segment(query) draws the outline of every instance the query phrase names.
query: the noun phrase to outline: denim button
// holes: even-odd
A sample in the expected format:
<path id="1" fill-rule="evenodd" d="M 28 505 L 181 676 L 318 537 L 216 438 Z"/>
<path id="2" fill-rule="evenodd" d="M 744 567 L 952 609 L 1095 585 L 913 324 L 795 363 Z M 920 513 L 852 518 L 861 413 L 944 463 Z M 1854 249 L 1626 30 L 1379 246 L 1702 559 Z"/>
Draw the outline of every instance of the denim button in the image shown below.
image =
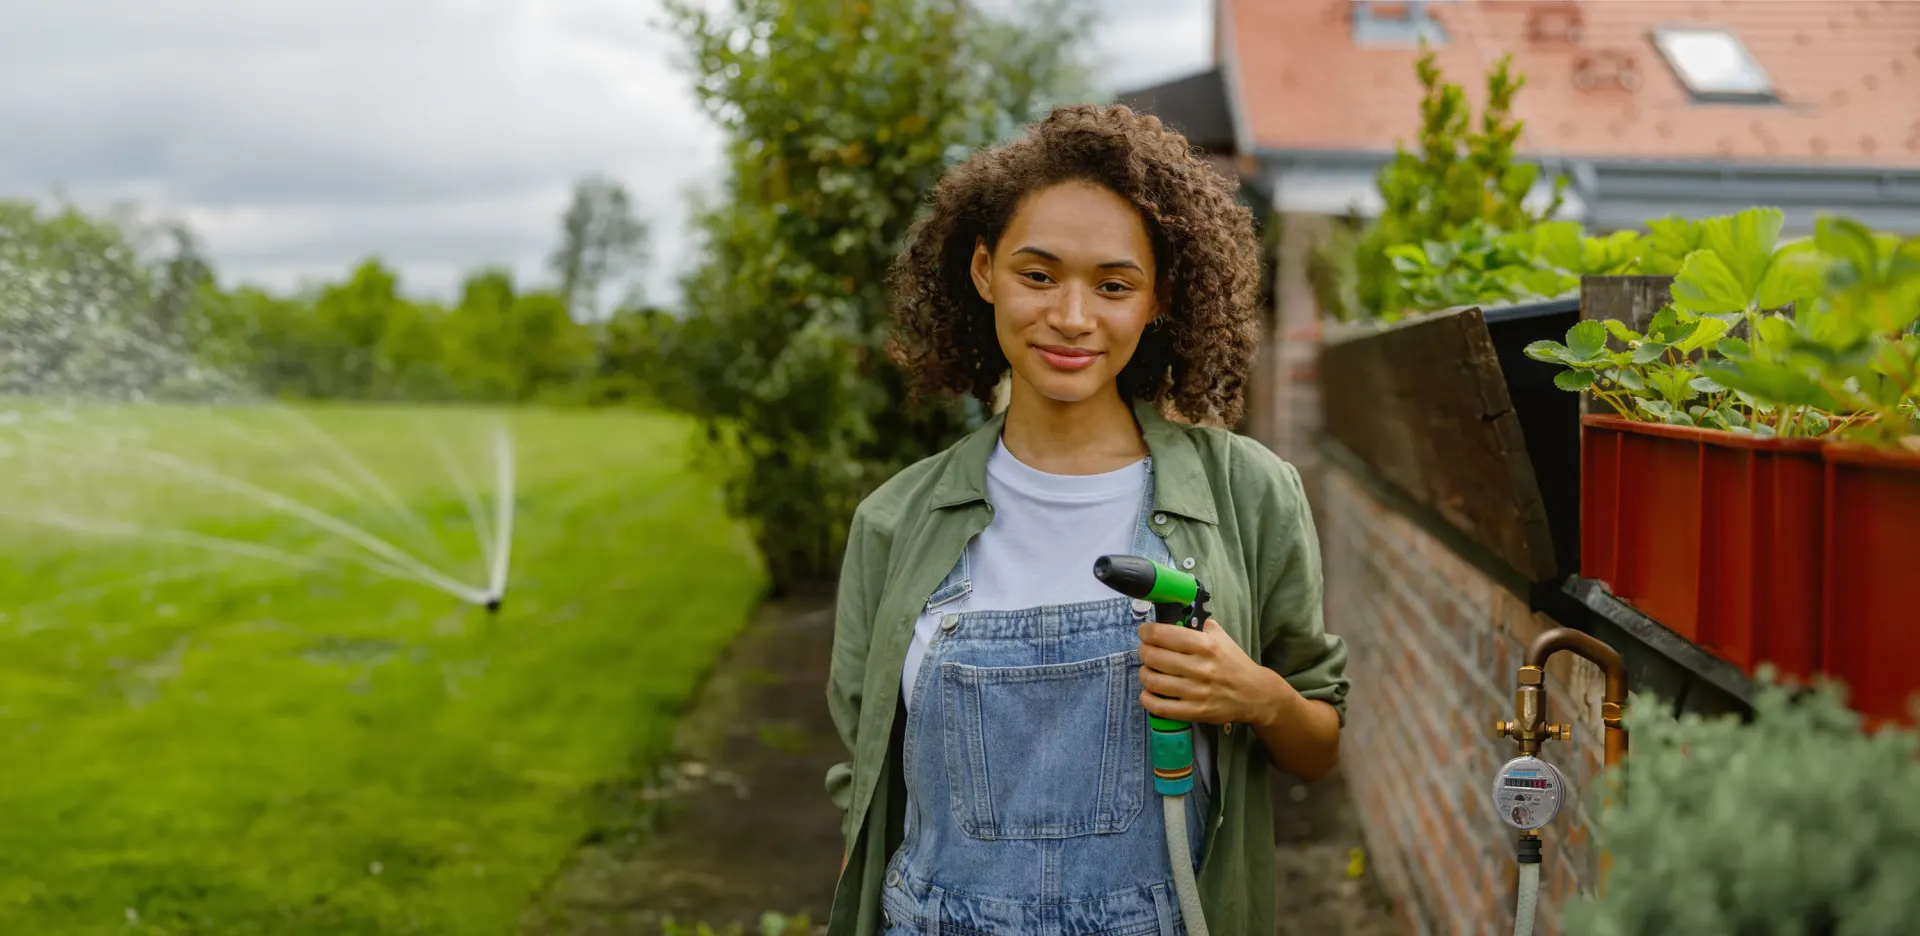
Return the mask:
<path id="1" fill-rule="evenodd" d="M 942 630 L 952 632 L 958 625 L 959 621 L 958 616 L 950 613 L 943 615 L 940 626 Z"/>
<path id="2" fill-rule="evenodd" d="M 888 887 L 900 888 L 901 879 L 897 870 L 892 870 L 888 872 L 887 883 Z"/>
<path id="3" fill-rule="evenodd" d="M 1190 570 L 1194 568 L 1195 564 L 1195 560 L 1191 557 L 1184 558 L 1181 563 L 1183 569 Z"/>
<path id="4" fill-rule="evenodd" d="M 1151 612 L 1153 608 L 1151 603 L 1143 599 L 1135 599 L 1131 600 L 1131 608 L 1134 613 L 1143 615 Z"/>

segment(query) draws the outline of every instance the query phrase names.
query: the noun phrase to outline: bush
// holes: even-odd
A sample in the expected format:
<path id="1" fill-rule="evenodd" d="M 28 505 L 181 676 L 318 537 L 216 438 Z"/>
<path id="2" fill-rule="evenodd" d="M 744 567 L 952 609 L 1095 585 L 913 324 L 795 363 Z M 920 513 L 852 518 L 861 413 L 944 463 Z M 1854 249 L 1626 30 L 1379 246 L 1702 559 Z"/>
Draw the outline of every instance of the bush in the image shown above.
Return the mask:
<path id="1" fill-rule="evenodd" d="M 964 401 L 912 401 L 904 375 L 884 351 L 890 324 L 884 278 L 926 192 L 947 166 L 1043 113 L 1053 92 L 1077 81 L 1059 17 L 1070 10 L 1057 2 L 1036 13 L 1053 24 L 1033 29 L 992 20 L 969 5 L 925 0 L 874 0 L 843 5 L 792 0 L 731 0 L 720 13 L 689 2 L 669 5 L 688 52 L 698 98 L 726 133 L 728 173 L 717 203 L 696 215 L 707 258 L 686 282 L 688 314 L 678 351 L 689 385 L 689 406 L 708 423 L 711 437 L 737 468 L 728 478 L 732 508 L 752 526 L 776 589 L 831 575 L 842 552 L 848 520 L 860 499 L 900 467 L 942 448 L 986 414 Z"/>
<path id="2" fill-rule="evenodd" d="M 1565 914 L 1566 931 L 1575 936 L 1626 936 L 1630 934 L 1834 934 L 1852 936 L 1911 933 L 1920 909 L 1920 736 L 1908 730 L 1866 734 L 1838 688 L 1827 684 L 1803 692 L 1774 682 L 1771 671 L 1761 674 L 1753 719 L 1673 717 L 1656 697 L 1636 697 L 1627 716 L 1633 750 L 1618 769 L 1624 785 L 1603 818 L 1599 844 L 1612 856 L 1601 899 L 1573 904 Z"/>

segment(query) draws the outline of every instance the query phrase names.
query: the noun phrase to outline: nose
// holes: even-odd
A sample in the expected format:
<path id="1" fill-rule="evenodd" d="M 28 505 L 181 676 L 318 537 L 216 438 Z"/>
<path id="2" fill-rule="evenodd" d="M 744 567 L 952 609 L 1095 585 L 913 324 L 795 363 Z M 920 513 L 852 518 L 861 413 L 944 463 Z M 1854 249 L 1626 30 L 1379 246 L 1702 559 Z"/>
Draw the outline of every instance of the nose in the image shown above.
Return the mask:
<path id="1" fill-rule="evenodd" d="M 1077 285 L 1071 285 L 1060 291 L 1060 299 L 1049 312 L 1047 324 L 1064 337 L 1076 338 L 1093 331 L 1093 322 L 1087 311 L 1087 299 L 1084 288 Z"/>

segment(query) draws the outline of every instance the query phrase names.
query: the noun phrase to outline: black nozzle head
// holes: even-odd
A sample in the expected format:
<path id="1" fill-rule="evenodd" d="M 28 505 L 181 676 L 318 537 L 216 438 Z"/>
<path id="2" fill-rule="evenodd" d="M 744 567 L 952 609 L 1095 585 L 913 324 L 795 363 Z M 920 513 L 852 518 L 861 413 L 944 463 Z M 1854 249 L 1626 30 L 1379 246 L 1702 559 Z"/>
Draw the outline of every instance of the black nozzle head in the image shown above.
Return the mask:
<path id="1" fill-rule="evenodd" d="M 494 614 L 498 612 L 502 605 L 503 601 L 502 597 L 499 596 L 489 597 L 484 606 L 486 610 L 489 614 Z"/>
<path id="2" fill-rule="evenodd" d="M 1094 576 L 1107 587 L 1130 597 L 1144 599 L 1154 591 L 1157 575 L 1153 562 L 1143 557 L 1128 555 L 1109 555 L 1098 558 L 1093 569 Z"/>

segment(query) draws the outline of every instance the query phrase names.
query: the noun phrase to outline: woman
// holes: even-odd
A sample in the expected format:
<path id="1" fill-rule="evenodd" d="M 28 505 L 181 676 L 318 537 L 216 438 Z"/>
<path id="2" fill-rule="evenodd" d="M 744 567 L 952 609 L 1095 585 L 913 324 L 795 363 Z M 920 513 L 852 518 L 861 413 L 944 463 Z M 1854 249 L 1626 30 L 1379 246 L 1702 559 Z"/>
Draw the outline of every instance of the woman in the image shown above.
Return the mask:
<path id="1" fill-rule="evenodd" d="M 1197 421 L 1236 422 L 1254 343 L 1258 263 L 1249 211 L 1179 135 L 1122 107 L 1062 107 L 1011 145 L 981 153 L 946 175 L 893 271 L 898 353 L 921 391 L 970 393 L 986 404 L 1010 372 L 1007 409 L 946 451 L 903 470 L 862 502 L 852 520 L 839 597 L 828 703 L 852 759 L 827 776 L 848 843 L 829 931 L 834 934 L 921 933 L 1177 934 L 1184 931 L 1146 745 L 1149 713 L 1195 723 L 1198 782 L 1188 798 L 1190 845 L 1207 925 L 1212 934 L 1274 933 L 1275 860 L 1266 762 L 1309 781 L 1335 766 L 1347 687 L 1344 644 L 1322 629 L 1320 556 L 1297 471 L 1248 438 L 1167 418 L 1164 407 Z M 1213 594 L 1203 631 L 1159 623 L 1092 577 L 1099 555 L 1141 554 L 1196 575 Z"/>

